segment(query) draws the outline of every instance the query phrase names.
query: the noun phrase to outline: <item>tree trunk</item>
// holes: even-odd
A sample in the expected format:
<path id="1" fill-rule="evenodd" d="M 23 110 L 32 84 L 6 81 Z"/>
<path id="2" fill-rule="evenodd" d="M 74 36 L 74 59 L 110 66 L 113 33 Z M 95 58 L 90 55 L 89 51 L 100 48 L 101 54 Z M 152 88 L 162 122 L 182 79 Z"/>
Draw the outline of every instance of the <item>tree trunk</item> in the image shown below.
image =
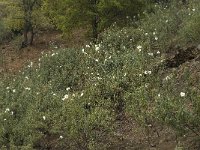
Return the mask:
<path id="1" fill-rule="evenodd" d="M 98 30 L 99 18 L 98 13 L 97 6 L 99 2 L 98 0 L 94 0 L 91 2 L 92 6 L 92 11 L 93 11 L 95 15 L 93 16 L 91 24 L 92 26 L 92 34 L 93 42 L 96 43 L 97 42 L 98 34 Z"/>
<path id="2" fill-rule="evenodd" d="M 32 45 L 33 43 L 34 35 L 33 28 L 31 26 L 30 35 L 31 33 L 30 40 L 29 44 Z"/>
<path id="3" fill-rule="evenodd" d="M 92 31 L 93 39 L 95 43 L 97 42 L 98 34 L 98 23 L 97 16 L 95 16 L 92 22 Z"/>
<path id="4" fill-rule="evenodd" d="M 25 27 L 23 32 L 23 36 L 24 38 L 22 44 L 21 42 L 21 46 L 20 49 L 24 48 L 28 46 L 28 31 L 26 27 Z"/>

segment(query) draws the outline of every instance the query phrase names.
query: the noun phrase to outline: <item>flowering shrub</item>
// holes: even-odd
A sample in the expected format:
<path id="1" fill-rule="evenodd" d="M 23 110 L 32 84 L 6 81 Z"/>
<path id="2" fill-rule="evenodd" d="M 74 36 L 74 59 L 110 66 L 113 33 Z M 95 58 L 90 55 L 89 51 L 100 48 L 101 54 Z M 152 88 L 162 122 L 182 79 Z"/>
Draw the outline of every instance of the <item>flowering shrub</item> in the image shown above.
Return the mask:
<path id="1" fill-rule="evenodd" d="M 103 149 L 109 149 L 109 137 L 113 135 L 114 124 L 116 119 L 122 119 L 127 116 L 131 116 L 143 126 L 148 127 L 155 122 L 169 126 L 182 133 L 191 132 L 198 134 L 199 126 L 199 92 L 189 84 L 187 71 L 183 72 L 186 86 L 180 86 L 177 82 L 178 72 L 162 74 L 163 66 L 165 47 L 169 47 L 173 42 L 172 37 L 177 35 L 176 40 L 179 41 L 179 24 L 175 22 L 187 13 L 184 7 L 178 11 L 181 15 L 173 16 L 177 9 L 172 7 L 168 8 L 160 8 L 158 5 L 157 11 L 141 22 L 139 28 L 131 27 L 120 29 L 114 26 L 101 34 L 97 44 L 89 44 L 79 49 L 61 49 L 44 54 L 43 57 L 38 60 L 38 64 L 31 63 L 15 77 L 8 77 L 0 81 L 0 121 L 0 142 L 1 148 L 10 147 L 14 149 L 19 148 L 29 149 L 33 148 L 40 149 L 54 148 L 63 149 L 97 149 L 100 147 Z M 180 26 L 184 26 L 182 18 Z M 48 142 L 50 138 L 52 142 Z"/>

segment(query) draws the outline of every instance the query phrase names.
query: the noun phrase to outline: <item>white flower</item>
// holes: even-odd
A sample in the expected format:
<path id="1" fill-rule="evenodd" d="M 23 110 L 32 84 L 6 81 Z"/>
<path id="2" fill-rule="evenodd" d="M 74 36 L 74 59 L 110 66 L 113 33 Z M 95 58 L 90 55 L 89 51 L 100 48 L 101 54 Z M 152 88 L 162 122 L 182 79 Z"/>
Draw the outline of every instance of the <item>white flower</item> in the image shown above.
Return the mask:
<path id="1" fill-rule="evenodd" d="M 29 79 L 26 75 L 25 79 Z"/>
<path id="2" fill-rule="evenodd" d="M 124 75 L 124 78 L 127 74 L 126 72 Z"/>
<path id="3" fill-rule="evenodd" d="M 53 96 L 56 96 L 55 92 L 54 94 L 53 92 Z"/>
<path id="4" fill-rule="evenodd" d="M 8 108 L 6 108 L 5 113 L 10 111 L 10 109 Z"/>
<path id="5" fill-rule="evenodd" d="M 158 96 L 159 97 L 162 95 L 159 93 Z"/>
<path id="6" fill-rule="evenodd" d="M 195 8 L 193 8 L 192 11 L 195 11 Z"/>
<path id="7" fill-rule="evenodd" d="M 142 74 L 139 74 L 139 77 L 142 77 Z"/>
<path id="8" fill-rule="evenodd" d="M 45 116 L 41 117 L 44 119 L 42 120 L 46 120 L 46 117 Z"/>
<path id="9" fill-rule="evenodd" d="M 7 90 L 11 88 L 10 87 L 6 87 Z"/>
<path id="10" fill-rule="evenodd" d="M 81 93 L 80 97 L 81 95 L 81 98 L 84 94 L 85 93 Z"/>
<path id="11" fill-rule="evenodd" d="M 157 54 L 160 54 L 160 51 L 157 51 Z"/>
<path id="12" fill-rule="evenodd" d="M 69 91 L 70 89 L 70 87 L 66 88 L 66 91 Z"/>
<path id="13" fill-rule="evenodd" d="M 157 34 L 155 33 L 157 32 L 153 32 L 153 35 Z"/>
<path id="14" fill-rule="evenodd" d="M 183 92 L 181 92 L 180 95 L 181 97 L 185 97 L 186 94 Z"/>
<path id="15" fill-rule="evenodd" d="M 99 51 L 100 48 L 99 47 L 95 47 L 95 50 L 98 51 Z"/>
<path id="16" fill-rule="evenodd" d="M 100 60 L 96 59 L 94 60 L 97 62 Z"/>
<path id="17" fill-rule="evenodd" d="M 62 98 L 63 101 L 69 98 L 69 96 L 67 94 L 63 96 L 65 97 Z"/>
<path id="18" fill-rule="evenodd" d="M 153 56 L 153 53 L 148 53 L 149 56 Z"/>
<path id="19" fill-rule="evenodd" d="M 145 33 L 145 36 L 149 35 L 147 34 L 149 33 Z"/>
<path id="20" fill-rule="evenodd" d="M 13 113 L 15 112 L 11 111 L 11 115 L 15 114 Z"/>
<path id="21" fill-rule="evenodd" d="M 31 62 L 30 65 L 31 68 L 33 66 L 33 62 Z"/>
<path id="22" fill-rule="evenodd" d="M 31 88 L 27 87 L 26 87 L 25 90 L 29 90 L 30 92 Z"/>
<path id="23" fill-rule="evenodd" d="M 95 50 L 98 51 L 99 51 L 100 47 L 100 45 L 95 45 Z"/>
<path id="24" fill-rule="evenodd" d="M 61 139 L 63 139 L 63 136 L 58 137 Z"/>
<path id="25" fill-rule="evenodd" d="M 158 39 L 157 35 L 155 38 L 156 42 Z"/>
<path id="26" fill-rule="evenodd" d="M 167 23 L 168 23 L 168 20 L 164 21 Z"/>
<path id="27" fill-rule="evenodd" d="M 86 48 L 90 48 L 90 45 L 86 45 Z"/>
<path id="28" fill-rule="evenodd" d="M 148 88 L 149 84 L 147 83 L 145 83 L 145 87 Z"/>
<path id="29" fill-rule="evenodd" d="M 17 92 L 15 91 L 17 90 L 13 89 L 13 93 Z"/>
<path id="30" fill-rule="evenodd" d="M 168 80 L 172 78 L 170 76 L 166 76 L 165 80 Z"/>
<path id="31" fill-rule="evenodd" d="M 139 51 L 140 53 L 142 49 L 142 46 L 140 45 L 138 45 L 137 48 Z"/>
<path id="32" fill-rule="evenodd" d="M 53 52 L 51 56 L 54 56 L 56 54 L 54 53 Z"/>
<path id="33" fill-rule="evenodd" d="M 145 75 L 149 74 L 149 75 L 153 72 L 149 71 L 144 71 L 144 74 L 147 74 Z"/>
<path id="34" fill-rule="evenodd" d="M 84 49 L 82 49 L 82 52 L 85 53 Z"/>
<path id="35" fill-rule="evenodd" d="M 7 119 L 4 119 L 5 122 Z"/>

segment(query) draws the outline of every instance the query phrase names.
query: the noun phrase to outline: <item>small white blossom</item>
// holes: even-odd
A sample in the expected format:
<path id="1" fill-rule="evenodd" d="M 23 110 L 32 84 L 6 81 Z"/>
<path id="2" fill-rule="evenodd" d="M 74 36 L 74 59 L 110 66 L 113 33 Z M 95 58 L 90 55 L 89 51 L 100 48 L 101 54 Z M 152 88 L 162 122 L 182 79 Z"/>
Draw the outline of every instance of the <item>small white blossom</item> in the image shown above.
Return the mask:
<path id="1" fill-rule="evenodd" d="M 85 53 L 85 51 L 86 50 L 82 49 L 82 53 Z"/>
<path id="2" fill-rule="evenodd" d="M 166 75 L 165 80 L 168 80 L 172 78 L 170 76 L 167 76 Z"/>
<path id="3" fill-rule="evenodd" d="M 147 83 L 145 83 L 145 87 L 148 88 L 149 84 Z"/>
<path id="4" fill-rule="evenodd" d="M 30 92 L 31 88 L 27 87 L 26 87 L 25 90 L 29 90 Z"/>
<path id="5" fill-rule="evenodd" d="M 153 35 L 157 34 L 155 33 L 157 32 L 153 32 Z"/>
<path id="6" fill-rule="evenodd" d="M 70 89 L 70 87 L 66 88 L 66 91 L 69 91 Z"/>
<path id="7" fill-rule="evenodd" d="M 159 97 L 162 95 L 159 93 L 158 96 Z"/>
<path id="8" fill-rule="evenodd" d="M 17 92 L 15 91 L 17 90 L 13 89 L 13 93 Z"/>
<path id="9" fill-rule="evenodd" d="M 149 74 L 149 75 L 153 72 L 151 71 L 144 71 L 144 74 L 147 74 L 145 75 Z"/>
<path id="10" fill-rule="evenodd" d="M 84 94 L 85 93 L 81 93 L 80 97 L 81 95 L 81 98 Z"/>
<path id="11" fill-rule="evenodd" d="M 158 39 L 157 35 L 155 38 L 156 42 Z"/>
<path id="12" fill-rule="evenodd" d="M 145 33 L 145 36 L 149 35 L 147 34 L 149 33 Z"/>
<path id="13" fill-rule="evenodd" d="M 63 139 L 63 136 L 58 137 L 61 139 Z"/>
<path id="14" fill-rule="evenodd" d="M 195 11 L 195 8 L 193 8 L 192 11 Z"/>
<path id="15" fill-rule="evenodd" d="M 157 54 L 160 54 L 160 51 L 157 51 Z"/>
<path id="16" fill-rule="evenodd" d="M 62 98 L 63 101 L 69 98 L 69 96 L 67 94 L 63 96 L 65 97 Z"/>
<path id="17" fill-rule="evenodd" d="M 140 53 L 142 49 L 142 46 L 140 45 L 138 45 L 137 48 L 139 51 Z"/>
<path id="18" fill-rule="evenodd" d="M 167 23 L 170 21 L 168 20 L 164 21 Z"/>
<path id="19" fill-rule="evenodd" d="M 5 113 L 10 111 L 10 109 L 8 108 L 6 108 Z"/>
<path id="20" fill-rule="evenodd" d="M 186 94 L 183 92 L 181 92 L 180 95 L 181 97 L 185 97 Z"/>
<path id="21" fill-rule="evenodd" d="M 86 45 L 86 48 L 90 48 L 90 45 Z"/>
<path id="22" fill-rule="evenodd" d="M 41 117 L 44 119 L 42 120 L 46 120 L 46 117 L 45 116 Z"/>
<path id="23" fill-rule="evenodd" d="M 153 53 L 148 53 L 149 56 L 153 56 Z"/>
<path id="24" fill-rule="evenodd" d="M 100 47 L 100 45 L 95 45 L 95 50 L 98 51 L 99 51 Z"/>

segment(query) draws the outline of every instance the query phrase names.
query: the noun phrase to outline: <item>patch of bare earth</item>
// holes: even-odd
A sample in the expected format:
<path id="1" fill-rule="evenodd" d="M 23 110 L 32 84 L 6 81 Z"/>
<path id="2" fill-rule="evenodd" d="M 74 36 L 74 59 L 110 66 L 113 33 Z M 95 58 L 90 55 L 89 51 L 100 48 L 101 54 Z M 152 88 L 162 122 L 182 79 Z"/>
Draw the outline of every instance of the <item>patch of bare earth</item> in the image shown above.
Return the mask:
<path id="1" fill-rule="evenodd" d="M 14 43 L 13 41 L 9 42 L 5 42 L 4 44 L 0 45 L 0 55 L 1 53 L 0 60 L 0 74 L 11 74 L 9 73 L 15 74 L 24 67 L 27 63 L 31 61 L 33 62 L 37 62 L 40 57 L 42 52 L 47 52 L 53 49 L 57 49 L 55 47 L 59 48 L 74 47 L 78 47 L 82 45 L 86 42 L 86 37 L 84 36 L 86 31 L 79 29 L 81 30 L 74 31 L 71 35 L 70 33 L 70 37 L 64 37 L 63 39 L 63 35 L 59 32 L 57 31 L 51 32 L 47 32 L 47 31 L 39 33 L 35 35 L 34 43 L 33 45 L 26 48 L 20 49 L 19 48 L 19 44 L 21 43 Z"/>

